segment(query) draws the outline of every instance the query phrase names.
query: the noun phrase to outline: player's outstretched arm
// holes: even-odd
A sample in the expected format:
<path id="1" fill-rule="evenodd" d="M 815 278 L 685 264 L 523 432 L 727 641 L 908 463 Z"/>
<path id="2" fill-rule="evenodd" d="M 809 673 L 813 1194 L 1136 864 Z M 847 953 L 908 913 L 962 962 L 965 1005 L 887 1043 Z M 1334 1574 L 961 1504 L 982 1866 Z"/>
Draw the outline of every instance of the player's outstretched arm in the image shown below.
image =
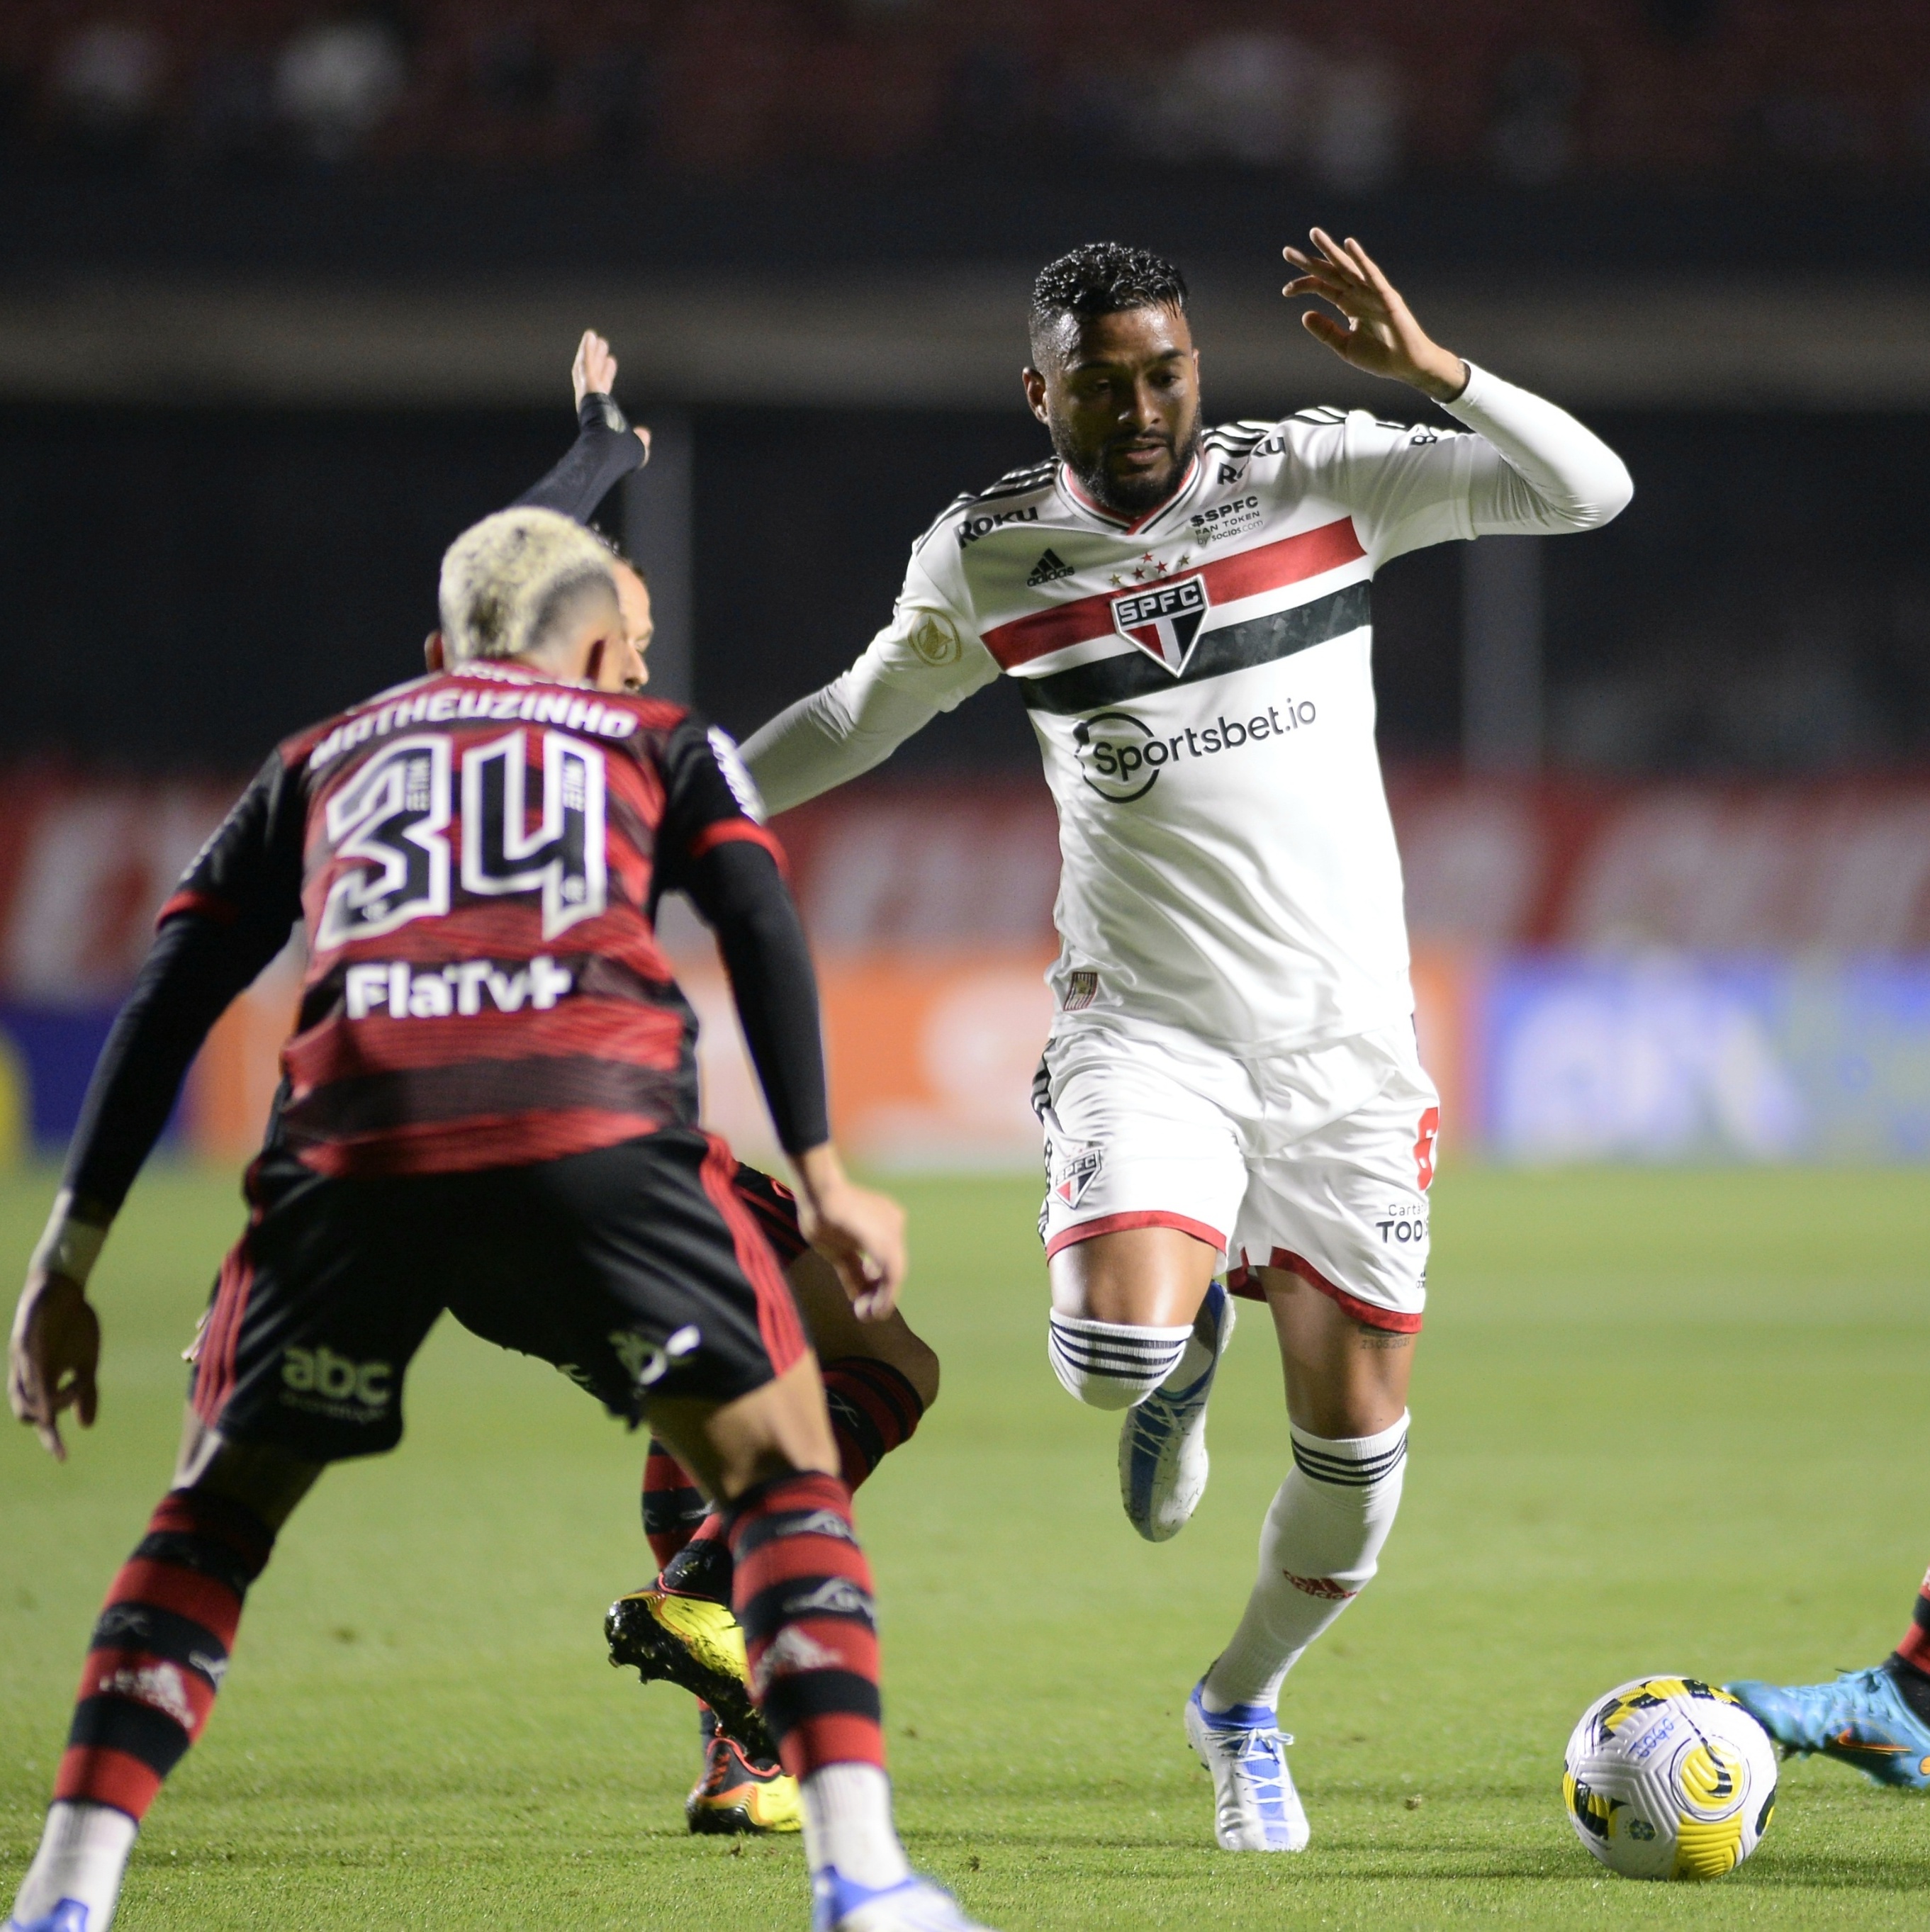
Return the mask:
<path id="1" fill-rule="evenodd" d="M 1625 464 L 1600 438 L 1559 406 L 1472 364 L 1431 340 L 1392 284 L 1356 239 L 1340 243 L 1315 228 L 1311 252 L 1289 247 L 1283 253 L 1300 272 L 1283 293 L 1328 302 L 1342 319 L 1315 309 L 1301 315 L 1307 331 L 1353 367 L 1420 389 L 1478 436 L 1474 442 L 1396 433 L 1382 446 L 1361 448 L 1349 434 L 1339 481 L 1345 497 L 1366 514 L 1377 560 L 1452 537 L 1504 533 L 1559 534 L 1595 529 L 1610 520 L 1631 500 L 1634 488 Z"/>

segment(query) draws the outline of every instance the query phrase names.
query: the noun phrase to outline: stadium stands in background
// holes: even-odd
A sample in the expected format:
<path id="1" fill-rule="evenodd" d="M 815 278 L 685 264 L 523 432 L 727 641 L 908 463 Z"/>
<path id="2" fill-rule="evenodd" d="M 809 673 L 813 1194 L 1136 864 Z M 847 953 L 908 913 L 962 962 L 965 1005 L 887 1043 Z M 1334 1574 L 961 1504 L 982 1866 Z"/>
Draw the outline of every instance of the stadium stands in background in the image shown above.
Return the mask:
<path id="1" fill-rule="evenodd" d="M 1859 181 L 1918 178 L 1930 166 L 1930 16 L 1907 0 L 1754 5 L 1731 0 L 1550 0 L 1531 10 L 1501 0 L 1418 10 L 1382 0 L 1339 8 L 1289 3 L 1205 11 L 1179 0 L 993 0 L 965 8 L 913 0 L 584 0 L 570 4 L 482 9 L 434 0 L 383 0 L 322 10 L 299 0 L 220 0 L 78 8 L 61 0 L 17 0 L 0 26 L 8 134 L 16 150 L 128 169 L 632 166 L 701 178 L 836 165 L 858 169 L 938 156 L 1047 163 L 1114 152 L 1161 163 L 1300 171 L 1338 190 L 1363 191 L 1442 170 L 1541 188 L 1583 176 L 1758 178 L 1764 170 Z"/>

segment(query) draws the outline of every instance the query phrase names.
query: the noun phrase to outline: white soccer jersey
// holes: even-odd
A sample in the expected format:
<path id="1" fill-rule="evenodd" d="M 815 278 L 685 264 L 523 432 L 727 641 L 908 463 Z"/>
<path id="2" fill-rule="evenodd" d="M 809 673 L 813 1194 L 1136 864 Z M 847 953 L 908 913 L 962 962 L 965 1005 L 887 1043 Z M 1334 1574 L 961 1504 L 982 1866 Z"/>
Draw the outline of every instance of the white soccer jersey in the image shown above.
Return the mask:
<path id="1" fill-rule="evenodd" d="M 1370 659 L 1370 582 L 1380 563 L 1410 549 L 1490 532 L 1575 530 L 1608 520 L 1633 487 L 1613 452 L 1553 405 L 1476 370 L 1451 411 L 1481 434 L 1393 424 L 1331 409 L 1211 430 L 1173 498 L 1134 523 L 1099 508 L 1056 462 L 1018 472 L 952 506 L 916 545 L 893 620 L 845 676 L 766 725 L 744 752 L 771 808 L 779 811 L 874 765 L 913 730 L 1003 673 L 1019 680 L 1058 811 L 1064 868 L 1055 916 L 1063 944 L 1051 976 L 1062 1031 L 1139 1016 L 1232 1048 L 1286 1049 L 1367 1032 L 1412 1012 L 1400 864 L 1378 765 Z"/>

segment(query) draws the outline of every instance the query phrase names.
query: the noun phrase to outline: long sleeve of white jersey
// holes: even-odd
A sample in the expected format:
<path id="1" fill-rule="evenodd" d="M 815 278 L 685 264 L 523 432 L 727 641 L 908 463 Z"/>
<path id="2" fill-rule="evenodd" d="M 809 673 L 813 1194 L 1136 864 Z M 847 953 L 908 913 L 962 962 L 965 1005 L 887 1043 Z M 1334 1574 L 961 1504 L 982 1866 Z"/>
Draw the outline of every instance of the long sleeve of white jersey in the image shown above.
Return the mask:
<path id="1" fill-rule="evenodd" d="M 1469 380 L 1461 395 L 1442 406 L 1475 434 L 1469 436 L 1376 422 L 1358 411 L 1349 416 L 1334 464 L 1336 491 L 1360 512 L 1363 539 L 1377 566 L 1397 555 L 1441 542 L 1493 534 L 1559 534 L 1595 529 L 1612 520 L 1633 498 L 1634 484 L 1622 460 L 1594 433 L 1553 404 L 1469 363 Z"/>
<path id="2" fill-rule="evenodd" d="M 892 623 L 880 632 L 854 665 L 832 682 L 779 713 L 746 742 L 741 752 L 769 810 L 779 813 L 870 770 L 935 716 L 997 678 L 1000 668 L 914 560 Z"/>

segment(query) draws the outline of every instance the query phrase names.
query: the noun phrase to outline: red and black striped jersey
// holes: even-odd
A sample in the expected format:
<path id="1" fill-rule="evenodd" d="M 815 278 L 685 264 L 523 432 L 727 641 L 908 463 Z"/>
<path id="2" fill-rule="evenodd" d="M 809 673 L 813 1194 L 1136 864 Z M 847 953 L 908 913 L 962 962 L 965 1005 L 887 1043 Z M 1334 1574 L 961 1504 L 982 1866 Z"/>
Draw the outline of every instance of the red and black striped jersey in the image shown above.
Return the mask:
<path id="1" fill-rule="evenodd" d="M 388 692 L 282 743 L 193 864 L 161 916 L 188 911 L 269 933 L 302 921 L 309 955 L 296 1028 L 283 1051 L 284 1082 L 273 1133 L 308 1166 L 331 1175 L 429 1173 L 519 1164 L 584 1151 L 698 1118 L 694 1017 L 656 941 L 655 904 L 704 854 L 728 841 L 754 841 L 782 859 L 728 736 L 674 704 L 565 684 L 519 664 L 487 664 L 433 676 Z"/>

